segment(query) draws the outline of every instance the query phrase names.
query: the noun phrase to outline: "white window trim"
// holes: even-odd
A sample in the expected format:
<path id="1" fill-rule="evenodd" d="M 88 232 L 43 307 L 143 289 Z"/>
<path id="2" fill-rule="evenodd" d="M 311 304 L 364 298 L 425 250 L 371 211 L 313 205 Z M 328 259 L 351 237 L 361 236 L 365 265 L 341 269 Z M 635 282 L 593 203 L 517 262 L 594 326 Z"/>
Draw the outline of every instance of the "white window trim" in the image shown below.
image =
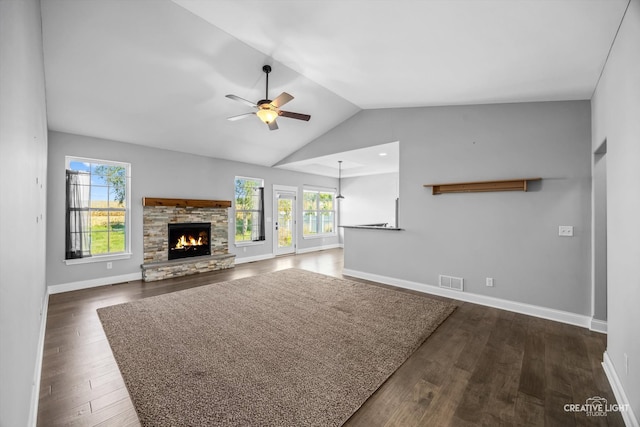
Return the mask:
<path id="1" fill-rule="evenodd" d="M 124 252 L 126 253 L 121 253 L 105 255 L 97 255 L 89 257 L 72 259 L 67 259 L 63 260 L 66 265 L 84 264 L 93 263 L 113 261 L 117 260 L 130 259 L 134 255 L 130 252 Z"/>
<path id="2" fill-rule="evenodd" d="M 75 156 L 65 156 L 65 169 L 69 169 L 71 161 L 76 161 L 92 163 L 96 163 L 114 166 L 121 166 L 125 165 L 127 177 L 126 184 L 125 228 L 125 252 L 116 253 L 101 255 L 93 255 L 89 257 L 70 259 L 64 259 L 63 262 L 67 265 L 84 264 L 102 262 L 106 262 L 116 260 L 129 259 L 133 254 L 131 250 L 131 187 L 132 165 L 127 162 L 113 161 Z"/>

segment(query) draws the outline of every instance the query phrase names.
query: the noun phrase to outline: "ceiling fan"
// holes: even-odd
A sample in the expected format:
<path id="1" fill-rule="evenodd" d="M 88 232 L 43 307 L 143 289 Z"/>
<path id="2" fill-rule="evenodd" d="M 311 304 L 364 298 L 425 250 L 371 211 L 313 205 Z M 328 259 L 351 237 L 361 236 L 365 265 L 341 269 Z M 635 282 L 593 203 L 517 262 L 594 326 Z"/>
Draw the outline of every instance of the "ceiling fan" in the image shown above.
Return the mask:
<path id="1" fill-rule="evenodd" d="M 307 121 L 310 119 L 310 115 L 280 110 L 280 107 L 295 98 L 286 92 L 282 93 L 273 100 L 268 99 L 268 78 L 271 71 L 271 66 L 265 64 L 262 69 L 266 76 L 266 82 L 265 99 L 260 100 L 255 103 L 232 94 L 226 95 L 227 98 L 235 100 L 256 109 L 257 111 L 229 117 L 228 120 L 233 121 L 245 118 L 249 116 L 256 115 L 268 126 L 270 130 L 277 130 L 278 126 L 276 120 L 279 116 Z"/>

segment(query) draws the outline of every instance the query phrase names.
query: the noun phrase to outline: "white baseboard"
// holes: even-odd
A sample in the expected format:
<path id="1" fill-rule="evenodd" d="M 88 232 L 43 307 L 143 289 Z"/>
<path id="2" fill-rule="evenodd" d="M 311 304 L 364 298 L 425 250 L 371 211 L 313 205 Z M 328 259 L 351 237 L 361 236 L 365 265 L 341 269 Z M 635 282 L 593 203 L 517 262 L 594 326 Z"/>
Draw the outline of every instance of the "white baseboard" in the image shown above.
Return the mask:
<path id="1" fill-rule="evenodd" d="M 592 318 L 591 321 L 590 330 L 596 332 L 607 334 L 607 321 L 597 320 L 599 319 Z"/>
<path id="2" fill-rule="evenodd" d="M 264 254 L 266 255 L 262 255 L 247 257 L 240 257 L 236 254 L 235 263 L 236 265 L 239 264 L 247 263 L 264 260 L 273 258 L 276 256 L 273 254 Z"/>
<path id="3" fill-rule="evenodd" d="M 142 272 L 134 273 L 116 276 L 111 276 L 100 278 L 55 285 L 48 285 L 48 294 L 54 294 L 78 290 L 107 285 L 111 285 L 136 280 L 142 280 Z"/>
<path id="4" fill-rule="evenodd" d="M 551 320 L 582 327 L 589 328 L 591 323 L 591 318 L 588 316 L 517 302 L 476 294 L 451 290 L 421 283 L 363 272 L 349 269 L 343 269 L 343 274 L 349 276 L 413 290 L 429 294 L 437 295 L 449 298 L 473 303 Z"/>
<path id="5" fill-rule="evenodd" d="M 606 351 L 605 350 L 603 357 L 602 365 L 608 380 L 612 388 L 615 397 L 619 406 L 624 405 L 625 411 L 620 411 L 626 426 L 635 427 L 640 427 L 639 422 L 632 409 L 628 398 L 611 360 Z"/>
<path id="6" fill-rule="evenodd" d="M 298 249 L 296 250 L 296 254 L 301 254 L 319 251 L 331 249 L 340 248 L 342 247 L 342 245 L 338 243 L 335 244 L 327 245 L 311 247 L 311 248 Z"/>
<path id="7" fill-rule="evenodd" d="M 31 399 L 28 426 L 35 427 L 37 424 L 37 419 L 42 368 L 45 336 L 48 311 L 49 293 L 46 289 L 41 310 L 41 321 L 38 341 L 38 345 L 36 353 L 36 362 L 32 386 Z"/>

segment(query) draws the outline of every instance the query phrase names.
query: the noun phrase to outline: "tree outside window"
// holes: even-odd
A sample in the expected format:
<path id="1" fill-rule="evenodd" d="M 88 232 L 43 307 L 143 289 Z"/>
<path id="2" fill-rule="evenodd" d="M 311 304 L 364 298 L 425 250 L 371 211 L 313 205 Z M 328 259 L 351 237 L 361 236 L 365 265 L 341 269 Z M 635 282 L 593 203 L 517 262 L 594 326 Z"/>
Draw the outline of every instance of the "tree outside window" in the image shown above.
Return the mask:
<path id="1" fill-rule="evenodd" d="M 262 204 L 263 190 L 263 180 L 255 178 L 237 177 L 235 179 L 235 242 L 238 243 L 264 240 L 264 231 L 262 222 L 263 208 Z"/>
<path id="2" fill-rule="evenodd" d="M 130 165 L 126 163 L 85 159 L 67 158 L 67 244 L 81 240 L 86 243 L 82 254 L 78 256 L 78 251 L 68 247 L 66 258 L 70 259 L 91 256 L 123 253 L 128 252 L 128 216 L 127 195 Z M 73 197 L 74 191 L 82 194 L 83 201 L 81 206 L 69 201 Z M 85 218 L 81 221 L 77 219 L 79 213 Z M 82 179 L 73 179 L 74 176 Z M 76 220 L 72 220 L 75 214 Z"/>
<path id="3" fill-rule="evenodd" d="M 311 190 L 304 190 L 303 195 L 303 235 L 307 237 L 320 235 L 335 234 L 335 193 L 331 192 Z"/>

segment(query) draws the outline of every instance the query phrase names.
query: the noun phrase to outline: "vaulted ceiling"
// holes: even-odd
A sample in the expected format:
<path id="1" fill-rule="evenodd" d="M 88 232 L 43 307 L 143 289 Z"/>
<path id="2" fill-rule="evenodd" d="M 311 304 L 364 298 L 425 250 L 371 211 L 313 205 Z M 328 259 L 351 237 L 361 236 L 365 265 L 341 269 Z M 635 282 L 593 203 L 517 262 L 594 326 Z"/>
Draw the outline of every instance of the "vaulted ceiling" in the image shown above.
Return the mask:
<path id="1" fill-rule="evenodd" d="M 42 10 L 48 119 L 50 129 L 262 165 L 273 165 L 363 109 L 508 102 L 590 99 L 629 0 L 324 0 L 173 0 L 42 0 Z M 232 122 L 225 118 L 253 110 L 224 96 L 231 93 L 255 102 L 265 96 L 263 64 L 272 65 L 269 93 L 271 100 L 284 90 L 295 97 L 284 109 L 312 115 L 310 122 L 279 118 L 279 130 L 271 131 L 255 117 Z"/>

